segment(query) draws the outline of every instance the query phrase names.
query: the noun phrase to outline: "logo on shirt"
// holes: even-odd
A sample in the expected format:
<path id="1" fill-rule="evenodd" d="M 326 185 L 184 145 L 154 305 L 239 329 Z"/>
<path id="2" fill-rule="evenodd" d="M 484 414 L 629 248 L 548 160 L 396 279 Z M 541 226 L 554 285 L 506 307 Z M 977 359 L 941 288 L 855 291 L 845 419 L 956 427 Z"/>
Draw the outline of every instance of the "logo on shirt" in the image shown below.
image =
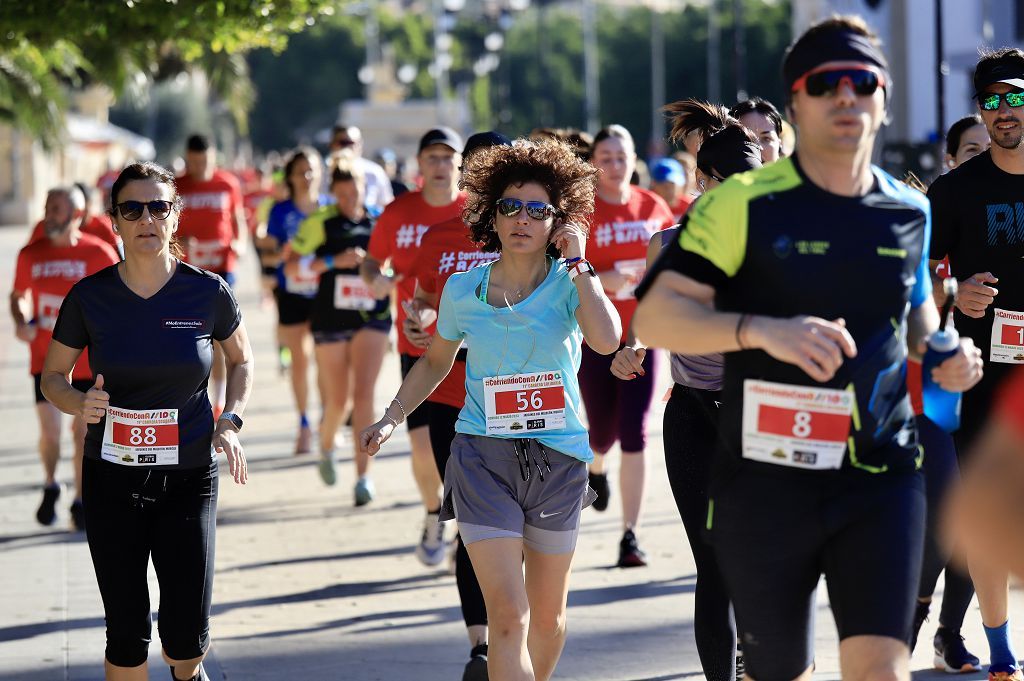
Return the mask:
<path id="1" fill-rule="evenodd" d="M 207 192 L 203 193 L 186 194 L 183 197 L 185 205 L 187 209 L 227 210 L 230 204 L 230 195 L 226 192 Z"/>
<path id="2" fill-rule="evenodd" d="M 54 260 L 32 264 L 31 275 L 33 279 L 48 278 L 61 278 L 78 281 L 86 276 L 86 262 L 81 260 Z"/>
<path id="3" fill-rule="evenodd" d="M 398 230 L 396 236 L 396 247 L 401 248 L 408 248 L 414 245 L 418 247 L 423 235 L 428 229 L 429 225 L 409 225 L 402 225 Z"/>
<path id="4" fill-rule="evenodd" d="M 986 205 L 988 238 L 986 243 L 990 246 L 998 246 L 1001 242 L 1007 245 L 1013 245 L 1024 243 L 1024 203 L 1018 202 L 1012 205 L 1007 203 L 993 204 Z"/>
<path id="5" fill-rule="evenodd" d="M 204 322 L 200 319 L 163 319 L 163 328 L 182 329 L 202 329 Z"/>
<path id="6" fill-rule="evenodd" d="M 607 223 L 598 226 L 595 232 L 595 239 L 598 247 L 604 247 L 614 243 L 618 245 L 633 243 L 639 241 L 645 242 L 649 240 L 652 234 L 658 230 L 662 223 L 657 219 Z"/>
<path id="7" fill-rule="evenodd" d="M 497 259 L 498 254 L 494 253 L 485 253 L 477 251 L 464 252 L 460 251 L 450 251 L 442 253 L 439 261 L 438 272 L 440 275 L 453 270 L 456 272 L 465 272 L 480 264 L 492 261 Z"/>

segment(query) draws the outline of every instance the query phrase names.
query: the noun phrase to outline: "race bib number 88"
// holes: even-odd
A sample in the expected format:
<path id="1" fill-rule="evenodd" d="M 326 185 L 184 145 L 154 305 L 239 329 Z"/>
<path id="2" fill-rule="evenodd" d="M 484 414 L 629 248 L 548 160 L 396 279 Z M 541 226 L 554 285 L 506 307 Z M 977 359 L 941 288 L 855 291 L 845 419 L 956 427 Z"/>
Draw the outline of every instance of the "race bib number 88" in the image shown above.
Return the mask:
<path id="1" fill-rule="evenodd" d="M 178 410 L 130 410 L 108 407 L 101 453 L 102 459 L 121 465 L 135 466 L 158 465 L 174 465 L 178 463 L 178 452 L 179 438 L 177 418 Z"/>
<path id="2" fill-rule="evenodd" d="M 852 393 L 841 390 L 799 386 L 746 379 L 744 383 L 742 454 L 743 458 L 774 464 L 815 470 L 840 468 L 845 454 L 855 399 Z"/>

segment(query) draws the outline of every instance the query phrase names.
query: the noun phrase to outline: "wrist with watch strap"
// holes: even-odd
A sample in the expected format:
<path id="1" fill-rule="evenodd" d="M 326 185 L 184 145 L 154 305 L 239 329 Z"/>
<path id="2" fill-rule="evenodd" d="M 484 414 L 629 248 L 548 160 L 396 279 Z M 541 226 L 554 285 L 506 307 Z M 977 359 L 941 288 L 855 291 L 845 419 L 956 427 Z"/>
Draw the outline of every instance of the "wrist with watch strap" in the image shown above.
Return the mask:
<path id="1" fill-rule="evenodd" d="M 590 262 L 581 257 L 579 258 L 573 258 L 566 261 L 566 265 L 571 280 L 574 281 L 580 274 L 587 273 L 592 276 L 596 276 L 596 271 Z"/>
<path id="2" fill-rule="evenodd" d="M 240 431 L 243 425 L 243 421 L 240 416 L 232 412 L 223 412 L 218 419 L 218 424 L 222 421 L 226 421 L 233 426 L 236 432 Z"/>

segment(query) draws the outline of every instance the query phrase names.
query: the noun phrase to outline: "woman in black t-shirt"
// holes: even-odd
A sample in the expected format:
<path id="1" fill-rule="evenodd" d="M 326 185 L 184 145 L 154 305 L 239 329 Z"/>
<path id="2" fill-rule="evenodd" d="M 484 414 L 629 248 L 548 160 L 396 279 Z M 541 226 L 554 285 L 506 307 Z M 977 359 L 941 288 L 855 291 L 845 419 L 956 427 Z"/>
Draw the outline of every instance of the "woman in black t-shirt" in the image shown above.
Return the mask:
<path id="1" fill-rule="evenodd" d="M 320 273 L 319 288 L 312 307 L 311 320 L 318 370 L 323 393 L 323 418 L 320 425 L 320 446 L 319 472 L 325 484 L 334 485 L 336 481 L 334 441 L 348 403 L 352 399 L 352 433 L 357 433 L 374 422 L 374 390 L 387 346 L 388 334 L 392 325 L 388 297 L 377 299 L 359 276 L 358 269 L 364 258 L 375 221 L 364 205 L 365 189 L 364 178 L 351 156 L 341 155 L 332 160 L 330 189 L 338 203 L 322 208 L 302 222 L 290 245 L 291 254 L 284 270 L 290 277 L 305 272 Z M 355 448 L 356 480 L 354 492 L 355 506 L 361 506 L 373 500 L 375 490 L 369 475 L 369 456 Z"/>
<path id="2" fill-rule="evenodd" d="M 111 189 L 111 214 L 115 229 L 123 239 L 125 260 L 80 281 L 69 293 L 61 309 L 43 370 L 42 390 L 47 399 L 64 412 L 83 416 L 87 423 L 83 492 L 89 544 L 107 621 L 105 663 L 107 678 L 145 679 L 151 627 L 146 566 L 151 556 L 160 586 L 159 622 L 163 653 L 175 679 L 207 679 L 201 664 L 210 643 L 209 628 L 214 558 L 214 532 L 218 487 L 216 452 L 225 454 L 235 483 L 246 483 L 246 462 L 237 434 L 252 385 L 252 353 L 237 303 L 222 278 L 178 260 L 182 253 L 175 236 L 182 204 L 172 174 L 153 163 L 137 163 L 125 167 Z M 207 392 L 215 340 L 227 356 L 227 407 L 215 425 Z M 66 378 L 86 346 L 96 381 L 86 394 L 73 388 Z"/>

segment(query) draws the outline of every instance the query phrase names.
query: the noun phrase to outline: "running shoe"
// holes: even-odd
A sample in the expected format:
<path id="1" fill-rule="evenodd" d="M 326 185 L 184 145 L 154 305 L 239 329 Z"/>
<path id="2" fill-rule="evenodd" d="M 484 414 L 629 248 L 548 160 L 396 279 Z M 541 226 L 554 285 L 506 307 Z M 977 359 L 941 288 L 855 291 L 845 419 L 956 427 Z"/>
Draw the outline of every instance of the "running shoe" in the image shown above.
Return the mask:
<path id="1" fill-rule="evenodd" d="M 300 428 L 296 441 L 294 454 L 298 455 L 312 453 L 312 431 L 307 425 Z"/>
<path id="2" fill-rule="evenodd" d="M 286 376 L 291 366 L 291 354 L 290 349 L 284 346 L 280 346 L 278 353 L 278 362 L 279 372 L 282 377 Z"/>
<path id="3" fill-rule="evenodd" d="M 592 505 L 595 510 L 601 512 L 605 511 L 608 507 L 610 496 L 610 490 L 607 477 L 607 474 L 602 474 L 588 473 L 589 482 L 589 486 L 593 489 L 597 496 Z"/>
<path id="4" fill-rule="evenodd" d="M 745 675 L 745 663 L 741 644 L 737 641 L 737 646 L 735 662 L 735 678 L 738 680 L 742 680 Z"/>
<path id="5" fill-rule="evenodd" d="M 70 506 L 70 515 L 73 529 L 80 532 L 86 529 L 84 510 L 84 505 L 81 499 L 75 499 Z"/>
<path id="6" fill-rule="evenodd" d="M 620 542 L 618 566 L 623 568 L 634 567 L 641 567 L 647 565 L 646 556 L 645 552 L 640 549 L 637 542 L 635 534 L 632 530 L 626 530 Z"/>
<path id="7" fill-rule="evenodd" d="M 488 681 L 487 661 L 488 645 L 485 643 L 474 647 L 471 652 L 471 658 L 465 667 L 462 679 L 462 681 Z"/>
<path id="8" fill-rule="evenodd" d="M 362 477 L 356 483 L 354 489 L 354 502 L 357 507 L 367 505 L 375 498 L 376 492 L 374 483 L 369 477 Z"/>
<path id="9" fill-rule="evenodd" d="M 988 675 L 988 681 L 1024 681 L 1024 675 L 1019 667 L 1015 667 L 1011 670 L 993 671 L 993 667 L 990 667 Z"/>
<path id="10" fill-rule="evenodd" d="M 61 494 L 61 488 L 59 484 L 44 487 L 42 500 L 36 512 L 36 519 L 41 525 L 48 526 L 52 525 L 56 519 L 56 504 Z"/>
<path id="11" fill-rule="evenodd" d="M 438 513 L 427 513 L 425 518 L 420 541 L 415 550 L 415 555 L 424 566 L 433 567 L 444 561 L 447 548 L 444 538 L 445 524 L 438 521 Z"/>
<path id="12" fill-rule="evenodd" d="M 949 673 L 962 673 L 980 671 L 980 660 L 966 649 L 963 638 L 958 630 L 950 630 L 940 626 L 937 630 L 933 642 L 935 651 L 934 664 L 935 668 Z M 990 672 L 989 676 L 990 680 L 999 678 L 1003 681 L 1024 681 L 1019 668 L 1012 672 Z M 995 674 L 1003 674 L 1002 678 L 992 675 Z"/>
<path id="13" fill-rule="evenodd" d="M 923 624 L 928 618 L 931 602 L 924 602 L 917 600 L 912 626 L 911 638 L 909 644 L 910 652 L 913 653 L 918 639 L 920 630 Z"/>
<path id="14" fill-rule="evenodd" d="M 328 486 L 334 486 L 337 480 L 336 471 L 336 452 L 332 449 L 321 452 L 318 464 L 318 472 L 323 482 Z"/>
<path id="15" fill-rule="evenodd" d="M 196 673 L 189 681 L 210 681 L 210 680 L 203 667 L 201 663 Z M 170 667 L 171 677 L 174 681 L 180 681 L 174 672 L 174 667 Z"/>

